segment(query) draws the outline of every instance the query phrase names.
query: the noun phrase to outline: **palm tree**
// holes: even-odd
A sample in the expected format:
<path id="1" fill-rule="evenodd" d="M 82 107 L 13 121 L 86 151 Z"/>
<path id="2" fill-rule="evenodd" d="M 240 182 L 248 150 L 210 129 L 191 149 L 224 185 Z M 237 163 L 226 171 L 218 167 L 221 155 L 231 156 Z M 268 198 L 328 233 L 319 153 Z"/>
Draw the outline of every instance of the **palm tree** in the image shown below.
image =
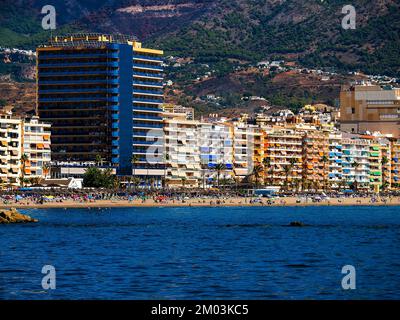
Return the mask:
<path id="1" fill-rule="evenodd" d="M 353 183 L 355 191 L 358 191 L 358 182 L 356 178 L 356 170 L 360 167 L 360 163 L 359 163 L 356 161 L 354 161 L 351 165 L 355 170 L 354 180 Z"/>
<path id="2" fill-rule="evenodd" d="M 138 155 L 137 154 L 133 154 L 131 157 L 131 162 L 133 169 L 133 173 L 134 177 L 135 175 L 136 170 L 135 165 L 139 160 L 140 159 Z"/>
<path id="3" fill-rule="evenodd" d="M 97 154 L 95 157 L 95 163 L 98 167 L 99 165 L 102 166 L 103 162 L 103 160 L 100 154 Z"/>
<path id="4" fill-rule="evenodd" d="M 156 179 L 155 178 L 151 178 L 149 179 L 150 189 L 153 189 L 155 186 Z"/>
<path id="5" fill-rule="evenodd" d="M 164 163 L 165 161 L 164 166 L 164 187 L 168 186 L 167 185 L 166 183 L 167 167 L 167 163 L 169 160 L 169 154 L 166 153 L 164 156 Z"/>
<path id="6" fill-rule="evenodd" d="M 285 174 L 285 183 L 286 191 L 288 191 L 288 189 L 289 175 L 293 168 L 297 162 L 295 158 L 290 158 L 289 160 L 289 164 L 283 166 L 285 167 L 283 167 Z"/>
<path id="7" fill-rule="evenodd" d="M 47 162 L 43 164 L 42 169 L 45 179 L 50 172 L 51 168 L 50 163 Z"/>
<path id="8" fill-rule="evenodd" d="M 292 170 L 291 165 L 284 165 L 283 169 L 285 174 L 285 177 L 284 188 L 287 192 L 288 190 L 289 175 L 291 171 Z"/>
<path id="9" fill-rule="evenodd" d="M 29 160 L 29 159 L 28 155 L 24 153 L 21 157 L 20 159 L 22 171 L 21 172 L 21 179 L 20 184 L 22 188 L 24 186 L 25 178 L 25 174 L 26 164 Z"/>
<path id="10" fill-rule="evenodd" d="M 132 179 L 132 184 L 133 184 L 135 188 L 136 190 L 136 188 L 139 184 L 140 183 L 140 179 L 139 178 L 134 176 Z"/>
<path id="11" fill-rule="evenodd" d="M 185 188 L 185 186 L 187 179 L 188 178 L 184 177 L 181 179 L 182 183 L 182 188 Z"/>
<path id="12" fill-rule="evenodd" d="M 220 180 L 220 176 L 222 171 L 226 170 L 226 165 L 223 163 L 218 163 L 215 167 L 215 169 L 217 173 L 217 185 L 219 188 Z"/>
<path id="13" fill-rule="evenodd" d="M 323 178 L 323 187 L 326 192 L 327 183 L 326 170 L 326 165 L 329 160 L 327 156 L 325 155 L 323 155 L 321 159 L 321 161 L 323 164 L 323 171 L 324 169 Z"/>
<path id="14" fill-rule="evenodd" d="M 386 173 L 382 175 L 382 179 L 384 180 L 382 185 L 382 189 L 387 189 L 390 185 L 390 184 L 387 180 L 386 171 L 387 173 L 387 168 L 383 168 L 389 163 L 389 161 L 388 157 L 384 156 L 383 155 L 381 162 L 382 168 L 382 172 L 384 172 Z"/>
<path id="15" fill-rule="evenodd" d="M 265 159 L 264 157 L 262 164 L 263 162 L 264 170 L 264 184 L 266 184 L 267 178 L 267 176 L 269 176 L 269 172 L 271 175 L 271 176 L 272 177 L 268 177 L 270 181 L 271 183 L 269 184 L 273 184 L 273 166 L 271 166 L 271 159 L 266 157 Z M 269 170 L 266 170 L 267 169 Z M 266 171 L 268 172 L 265 172 Z"/>
<path id="16" fill-rule="evenodd" d="M 264 167 L 262 165 L 258 164 L 256 164 L 253 169 L 252 175 L 253 175 L 255 179 L 255 184 L 257 189 L 258 187 L 258 183 L 260 176 L 260 174 L 264 171 Z"/>

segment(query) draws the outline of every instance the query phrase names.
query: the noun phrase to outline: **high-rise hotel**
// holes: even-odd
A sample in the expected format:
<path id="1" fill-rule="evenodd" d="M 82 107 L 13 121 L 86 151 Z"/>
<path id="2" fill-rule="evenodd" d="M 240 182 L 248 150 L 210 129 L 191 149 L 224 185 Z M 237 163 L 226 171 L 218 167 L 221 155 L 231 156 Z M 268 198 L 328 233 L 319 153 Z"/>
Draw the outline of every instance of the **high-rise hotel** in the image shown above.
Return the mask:
<path id="1" fill-rule="evenodd" d="M 52 159 L 60 169 L 59 174 L 67 176 L 82 174 L 87 166 L 96 162 L 99 166 L 115 168 L 117 174 L 131 175 L 134 170 L 136 175 L 162 175 L 164 162 L 161 148 L 153 147 L 151 157 L 147 156 L 149 146 L 155 144 L 152 138 L 159 140 L 162 132 L 163 75 L 162 62 L 163 51 L 143 48 L 135 37 L 129 36 L 88 33 L 52 38 L 48 45 L 37 48 L 37 112 L 41 119 L 52 124 Z"/>

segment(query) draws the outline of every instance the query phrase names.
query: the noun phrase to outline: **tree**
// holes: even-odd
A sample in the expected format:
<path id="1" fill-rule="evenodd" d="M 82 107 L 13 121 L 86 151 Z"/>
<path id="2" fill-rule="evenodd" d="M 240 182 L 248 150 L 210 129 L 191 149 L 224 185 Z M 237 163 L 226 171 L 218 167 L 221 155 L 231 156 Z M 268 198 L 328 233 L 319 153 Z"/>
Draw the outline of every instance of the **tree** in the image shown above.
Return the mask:
<path id="1" fill-rule="evenodd" d="M 136 173 L 135 175 L 136 171 L 136 167 L 135 166 L 140 159 L 139 156 L 140 155 L 134 154 L 131 157 L 131 163 L 133 167 L 133 174 L 135 177 Z"/>
<path id="2" fill-rule="evenodd" d="M 104 188 L 111 188 L 115 187 L 115 184 L 116 180 L 112 173 L 111 169 L 102 170 L 98 168 L 94 167 L 89 167 L 85 172 L 83 176 L 83 186 L 85 187 Z"/>
<path id="3" fill-rule="evenodd" d="M 265 172 L 266 170 L 264 177 L 264 184 L 266 184 L 266 181 L 269 180 L 271 185 L 273 184 L 273 176 L 274 166 L 271 166 L 271 159 L 267 157 L 263 159 L 263 164 Z M 267 178 L 268 176 L 268 180 Z"/>
<path id="4" fill-rule="evenodd" d="M 259 184 L 258 185 L 259 179 L 261 177 L 261 173 L 264 171 L 264 167 L 262 165 L 258 164 L 256 164 L 253 169 L 252 173 L 253 177 L 254 175 L 256 188 L 258 188 Z"/>
<path id="5" fill-rule="evenodd" d="M 184 177 L 181 179 L 182 184 L 182 188 L 185 188 L 187 179 L 188 178 Z"/>
<path id="6" fill-rule="evenodd" d="M 45 179 L 49 173 L 50 175 L 51 169 L 50 163 L 47 162 L 43 164 L 42 169 Z"/>
<path id="7" fill-rule="evenodd" d="M 21 155 L 20 161 L 21 163 L 21 175 L 20 184 L 22 188 L 24 185 L 25 179 L 25 175 L 26 165 L 29 160 L 29 159 L 28 155 L 24 153 L 25 154 Z"/>
<path id="8" fill-rule="evenodd" d="M 135 177 L 132 177 L 131 181 L 134 187 L 137 188 L 137 187 L 140 183 L 141 180 L 137 177 L 133 176 Z"/>
<path id="9" fill-rule="evenodd" d="M 285 165 L 284 164 L 283 170 L 284 168 L 285 178 L 285 185 L 286 191 L 288 191 L 288 187 L 289 177 L 290 173 L 297 162 L 295 158 L 290 158 L 289 160 L 289 164 Z"/>
<path id="10" fill-rule="evenodd" d="M 356 191 L 358 191 L 358 182 L 356 178 L 357 176 L 357 172 L 356 172 L 359 167 L 360 167 L 360 163 L 359 163 L 356 161 L 354 161 L 351 165 L 355 170 L 354 179 L 353 184 L 355 192 Z"/>
<path id="11" fill-rule="evenodd" d="M 284 165 L 283 169 L 285 174 L 285 177 L 284 188 L 287 192 L 288 190 L 289 175 L 291 171 L 291 166 L 289 165 Z"/>
<path id="12" fill-rule="evenodd" d="M 220 176 L 222 171 L 226 170 L 226 165 L 222 163 L 218 163 L 215 167 L 215 169 L 217 173 L 217 185 L 219 188 L 220 180 Z"/>
<path id="13" fill-rule="evenodd" d="M 102 167 L 103 161 L 103 160 L 100 154 L 97 154 L 95 157 L 95 163 L 97 166 L 101 165 Z"/>
<path id="14" fill-rule="evenodd" d="M 327 164 L 329 160 L 327 156 L 325 155 L 323 155 L 321 159 L 321 161 L 323 164 L 323 168 L 324 172 L 323 177 L 323 184 L 325 192 L 327 188 L 327 181 L 326 172 L 327 174 L 326 168 L 326 164 Z"/>

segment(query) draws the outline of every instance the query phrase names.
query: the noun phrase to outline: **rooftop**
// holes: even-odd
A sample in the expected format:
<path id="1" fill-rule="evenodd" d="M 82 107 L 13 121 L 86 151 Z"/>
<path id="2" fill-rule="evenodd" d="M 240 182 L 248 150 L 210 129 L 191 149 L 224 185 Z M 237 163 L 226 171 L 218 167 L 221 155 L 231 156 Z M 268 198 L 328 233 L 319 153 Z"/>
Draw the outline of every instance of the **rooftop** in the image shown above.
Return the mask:
<path id="1" fill-rule="evenodd" d="M 48 45 L 55 47 L 76 47 L 83 46 L 98 47 L 108 43 L 127 44 L 137 42 L 138 38 L 132 35 L 114 34 L 92 33 L 76 33 L 74 34 L 69 34 L 62 36 L 55 36 L 50 39 Z"/>

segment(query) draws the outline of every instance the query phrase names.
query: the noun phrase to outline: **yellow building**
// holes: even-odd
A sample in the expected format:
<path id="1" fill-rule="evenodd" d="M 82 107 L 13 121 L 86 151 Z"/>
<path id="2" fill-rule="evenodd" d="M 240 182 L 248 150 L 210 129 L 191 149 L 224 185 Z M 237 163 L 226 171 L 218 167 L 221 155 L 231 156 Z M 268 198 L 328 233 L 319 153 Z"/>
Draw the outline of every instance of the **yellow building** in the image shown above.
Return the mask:
<path id="1" fill-rule="evenodd" d="M 264 144 L 264 154 L 266 166 L 265 179 L 267 184 L 284 187 L 288 189 L 291 189 L 290 185 L 300 186 L 302 180 L 303 154 L 302 144 L 303 134 L 300 133 L 293 129 L 282 128 L 278 128 L 266 134 Z"/>
<path id="2" fill-rule="evenodd" d="M 389 86 L 384 87 L 368 84 L 343 86 L 340 93 L 340 127 L 342 131 L 353 133 L 379 132 L 386 135 L 391 135 L 394 137 L 400 137 L 400 128 L 399 124 L 400 116 L 400 89 Z"/>
<path id="3" fill-rule="evenodd" d="M 305 133 L 303 140 L 303 181 L 311 185 L 311 189 L 318 190 L 323 188 L 326 189 L 328 185 L 329 161 L 329 133 L 317 130 L 310 130 Z"/>

